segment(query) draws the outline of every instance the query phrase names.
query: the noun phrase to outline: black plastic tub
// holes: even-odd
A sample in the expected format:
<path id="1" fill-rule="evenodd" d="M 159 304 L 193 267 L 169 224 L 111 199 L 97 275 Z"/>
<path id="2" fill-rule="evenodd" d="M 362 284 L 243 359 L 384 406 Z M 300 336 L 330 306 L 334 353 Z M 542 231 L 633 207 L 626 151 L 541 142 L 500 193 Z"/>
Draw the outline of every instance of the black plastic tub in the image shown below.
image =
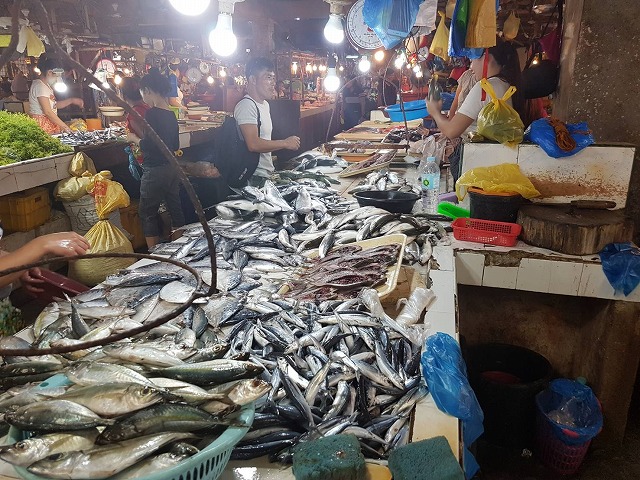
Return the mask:
<path id="1" fill-rule="evenodd" d="M 421 196 L 411 192 L 389 191 L 382 191 L 372 190 L 370 191 L 357 192 L 353 195 L 357 200 L 360 206 L 373 206 L 384 209 L 392 213 L 411 213 L 415 203 Z"/>
<path id="2" fill-rule="evenodd" d="M 484 413 L 484 439 L 490 443 L 498 446 L 519 449 L 532 446 L 534 437 L 536 416 L 535 395 L 545 389 L 552 377 L 552 366 L 545 357 L 527 348 L 507 344 L 491 343 L 467 347 L 467 364 L 469 372 L 469 379 Z"/>
<path id="3" fill-rule="evenodd" d="M 493 221 L 516 223 L 518 212 L 524 200 L 522 196 L 518 194 L 494 194 L 485 192 L 480 189 L 473 188 L 469 188 L 468 193 L 470 197 L 470 214 L 471 218 L 481 219 Z"/>

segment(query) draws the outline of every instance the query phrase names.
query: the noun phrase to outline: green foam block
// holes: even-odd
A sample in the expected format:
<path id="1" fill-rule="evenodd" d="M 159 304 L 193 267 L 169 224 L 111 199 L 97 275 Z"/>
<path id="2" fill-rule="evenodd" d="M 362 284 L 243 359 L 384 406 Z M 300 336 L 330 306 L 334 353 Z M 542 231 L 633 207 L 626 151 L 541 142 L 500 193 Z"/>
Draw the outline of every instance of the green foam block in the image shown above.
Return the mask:
<path id="1" fill-rule="evenodd" d="M 444 436 L 440 436 L 405 445 L 394 450 L 390 454 L 388 463 L 394 480 L 465 480 L 464 474 L 450 447 L 448 442 Z"/>
<path id="2" fill-rule="evenodd" d="M 321 438 L 313 441 L 302 443 L 295 447 L 293 454 L 293 465 L 292 470 L 296 480 L 360 480 L 365 478 L 365 461 L 360 449 L 358 439 L 353 435 L 344 435 L 340 434 Z"/>

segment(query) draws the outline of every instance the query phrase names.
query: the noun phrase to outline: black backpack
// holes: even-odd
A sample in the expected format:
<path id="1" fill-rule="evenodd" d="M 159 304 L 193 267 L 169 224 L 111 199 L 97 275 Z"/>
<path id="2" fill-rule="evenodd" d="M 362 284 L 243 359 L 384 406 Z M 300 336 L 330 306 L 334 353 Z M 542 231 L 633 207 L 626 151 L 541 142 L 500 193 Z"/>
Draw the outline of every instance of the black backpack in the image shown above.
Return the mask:
<path id="1" fill-rule="evenodd" d="M 226 117 L 222 126 L 215 130 L 214 139 L 214 158 L 213 163 L 219 171 L 226 182 L 230 187 L 239 188 L 245 187 L 249 179 L 254 173 L 259 163 L 260 153 L 249 151 L 245 142 L 238 132 L 238 126 L 234 117 Z M 258 125 L 258 136 L 260 133 L 261 124 L 259 107 L 250 97 L 245 97 L 239 101 L 249 100 L 256 105 Z"/>

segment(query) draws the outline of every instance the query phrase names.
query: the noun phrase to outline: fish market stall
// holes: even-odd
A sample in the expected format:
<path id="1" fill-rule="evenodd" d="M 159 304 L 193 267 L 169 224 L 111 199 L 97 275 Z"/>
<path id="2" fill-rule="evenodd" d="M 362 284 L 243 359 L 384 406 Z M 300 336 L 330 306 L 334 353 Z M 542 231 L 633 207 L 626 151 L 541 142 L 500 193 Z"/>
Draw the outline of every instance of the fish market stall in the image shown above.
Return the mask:
<path id="1" fill-rule="evenodd" d="M 261 189 L 246 187 L 241 197 L 217 205 L 218 216 L 208 223 L 216 241 L 218 294 L 199 300 L 179 316 L 143 338 L 69 355 L 76 366 L 66 370 L 68 380 L 82 385 L 89 365 L 120 365 L 128 376 L 187 399 L 174 382 L 200 383 L 205 395 L 220 394 L 216 385 L 185 372 L 209 365 L 243 362 L 258 375 L 241 401 L 255 402 L 256 412 L 252 427 L 234 450 L 226 475 L 234 475 L 234 468 L 259 468 L 265 456 L 287 463 L 293 445 L 321 434 L 352 433 L 361 440 L 367 458 L 384 459 L 391 448 L 413 441 L 445 434 L 456 456 L 460 450 L 458 420 L 437 410 L 425 387 L 419 366 L 426 328 L 421 321 L 425 308 L 431 330 L 456 335 L 453 282 L 445 283 L 443 274 L 430 291 L 428 265 L 432 253 L 438 257 L 442 272 L 453 276 L 453 267 L 430 242 L 440 235 L 438 227 L 424 218 L 395 224 L 387 212 L 373 207 L 355 207 L 347 192 L 355 181 L 301 171 L 281 172 Z M 68 301 L 55 303 L 46 308 L 25 337 L 41 346 L 69 345 L 147 323 L 186 301 L 197 287 L 191 275 L 172 265 L 141 261 L 129 270 L 113 276 L 95 288 Z M 185 262 L 200 273 L 206 285 L 214 281 L 202 226 L 194 223 L 176 242 L 160 245 L 154 253 Z M 413 262 L 418 273 L 400 268 L 408 235 L 421 232 L 428 258 Z M 206 414 L 219 414 L 230 406 L 224 399 L 207 397 Z M 53 376 L 63 366 L 52 358 L 50 363 L 31 378 L 35 381 Z M 160 393 L 157 404 L 140 409 L 142 413 L 169 407 Z M 86 401 L 63 388 L 66 401 Z M 410 300 L 398 311 L 394 306 L 400 295 Z M 15 426 L 28 429 L 28 424 L 9 416 Z M 277 463 L 264 468 L 285 475 Z M 287 295 L 286 289 L 297 289 L 295 296 Z M 125 419 L 114 422 L 123 429 Z M 104 420 L 109 431 L 113 420 Z M 30 471 L 43 471 L 37 464 Z M 310 260 L 313 252 L 321 258 Z"/>

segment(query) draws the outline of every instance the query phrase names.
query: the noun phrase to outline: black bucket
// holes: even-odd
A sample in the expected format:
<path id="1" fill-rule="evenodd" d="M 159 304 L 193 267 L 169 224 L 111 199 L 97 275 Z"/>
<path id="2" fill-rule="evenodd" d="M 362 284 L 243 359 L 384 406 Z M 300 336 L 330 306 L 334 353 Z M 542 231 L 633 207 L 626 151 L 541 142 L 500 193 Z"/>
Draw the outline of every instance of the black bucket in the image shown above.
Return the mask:
<path id="1" fill-rule="evenodd" d="M 505 344 L 492 343 L 469 347 L 467 363 L 470 381 L 484 413 L 484 440 L 498 446 L 520 449 L 532 446 L 534 437 L 536 417 L 535 395 L 546 388 L 552 376 L 552 367 L 547 359 L 534 351 L 521 347 Z"/>
<path id="2" fill-rule="evenodd" d="M 470 214 L 471 218 L 481 219 L 493 221 L 516 223 L 518 211 L 524 200 L 522 196 L 518 194 L 514 195 L 496 194 L 484 193 L 481 189 L 469 188 L 468 193 L 470 197 Z"/>

